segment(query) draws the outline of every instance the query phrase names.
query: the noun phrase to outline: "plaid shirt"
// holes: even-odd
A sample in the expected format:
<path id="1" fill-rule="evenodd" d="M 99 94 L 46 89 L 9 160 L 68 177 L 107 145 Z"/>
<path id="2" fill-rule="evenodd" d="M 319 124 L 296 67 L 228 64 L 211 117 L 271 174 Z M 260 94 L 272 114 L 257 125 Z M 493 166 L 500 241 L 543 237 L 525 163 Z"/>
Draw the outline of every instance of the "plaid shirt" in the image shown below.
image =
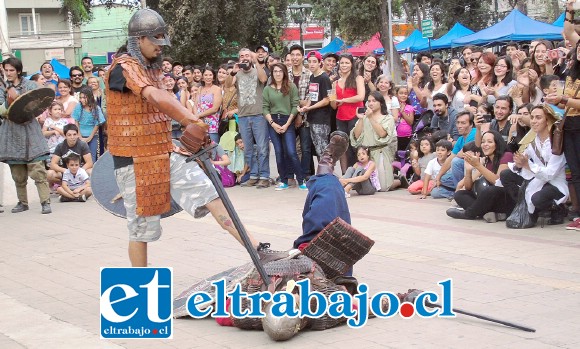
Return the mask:
<path id="1" fill-rule="evenodd" d="M 311 73 L 309 70 L 302 66 L 302 70 L 298 86 L 297 85 L 299 92 L 299 99 L 302 100 L 306 100 L 309 94 L 309 89 L 310 77 Z M 289 78 L 293 83 L 294 79 L 293 70 L 289 68 Z"/>

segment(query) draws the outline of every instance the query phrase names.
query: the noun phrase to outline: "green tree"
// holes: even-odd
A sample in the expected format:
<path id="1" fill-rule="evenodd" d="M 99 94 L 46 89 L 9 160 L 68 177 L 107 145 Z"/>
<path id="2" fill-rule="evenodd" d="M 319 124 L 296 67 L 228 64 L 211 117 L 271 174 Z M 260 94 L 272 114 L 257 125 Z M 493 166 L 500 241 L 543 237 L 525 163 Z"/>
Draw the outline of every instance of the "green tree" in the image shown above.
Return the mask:
<path id="1" fill-rule="evenodd" d="M 492 21 L 494 13 L 491 9 L 491 0 L 480 1 L 464 0 L 430 0 L 429 4 L 430 12 L 429 18 L 433 19 L 435 37 L 439 37 L 449 31 L 457 21 L 475 31 L 487 28 Z"/>
<path id="2" fill-rule="evenodd" d="M 378 32 L 380 33 L 380 39 L 385 51 L 385 56 L 389 59 L 392 42 L 392 38 L 389 35 L 387 5 L 388 7 L 388 0 L 362 0 L 358 1 L 344 0 L 316 0 L 312 2 L 315 4 L 316 12 L 322 15 L 328 14 L 331 22 L 339 33 L 342 39 L 350 43 L 367 40 L 373 35 Z M 399 54 L 394 54 L 394 58 L 395 62 L 390 62 L 395 72 L 393 77 L 396 82 L 401 82 L 403 75 L 403 71 Z M 396 1 L 393 5 L 397 5 Z"/>
<path id="3" fill-rule="evenodd" d="M 288 4 L 288 0 L 249 0 L 245 1 L 225 0 L 200 0 L 192 1 L 158 0 L 148 0 L 146 5 L 160 13 L 168 25 L 171 38 L 172 45 L 165 53 L 183 62 L 200 64 L 211 63 L 219 63 L 227 57 L 237 57 L 238 50 L 243 47 L 253 47 L 267 42 L 275 47 L 279 47 L 280 37 L 279 32 L 286 24 L 285 11 Z M 63 4 L 63 10 L 73 13 L 73 23 L 77 25 L 91 20 L 90 0 L 61 0 Z M 140 0 L 120 0 L 123 4 L 136 7 L 140 7 Z M 99 3 L 110 7 L 119 2 L 115 0 L 103 0 Z M 276 14 L 276 19 L 272 14 L 271 10 Z"/>

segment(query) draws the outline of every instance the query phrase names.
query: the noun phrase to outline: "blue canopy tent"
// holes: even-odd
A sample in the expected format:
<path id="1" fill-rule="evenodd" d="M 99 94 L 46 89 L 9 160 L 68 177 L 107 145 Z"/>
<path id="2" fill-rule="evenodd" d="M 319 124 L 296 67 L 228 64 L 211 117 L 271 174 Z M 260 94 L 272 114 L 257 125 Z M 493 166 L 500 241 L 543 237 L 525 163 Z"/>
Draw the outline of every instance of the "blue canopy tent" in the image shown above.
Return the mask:
<path id="1" fill-rule="evenodd" d="M 451 29 L 448 33 L 435 40 L 431 41 L 431 50 L 447 49 L 451 47 L 452 40 L 460 38 L 464 36 L 474 34 L 474 31 L 468 28 L 457 22 Z M 430 50 L 428 43 L 426 43 L 412 48 L 418 52 Z"/>
<path id="2" fill-rule="evenodd" d="M 560 27 L 564 27 L 565 13 L 564 11 L 552 24 L 552 25 Z"/>
<path id="3" fill-rule="evenodd" d="M 465 36 L 452 41 L 452 47 L 456 47 L 468 45 L 482 45 L 508 41 L 529 41 L 535 39 L 558 40 L 562 40 L 562 28 L 549 24 L 534 20 L 526 16 L 515 8 L 510 14 L 501 21 L 490 27 L 482 30 L 474 34 Z"/>
<path id="4" fill-rule="evenodd" d="M 409 52 L 414 53 L 419 51 L 415 50 L 413 48 L 428 43 L 428 39 L 422 38 L 422 34 L 420 30 L 415 29 L 406 39 L 399 43 L 395 45 L 395 49 L 400 53 L 405 53 Z M 384 48 L 380 48 L 373 51 L 373 53 L 380 55 L 384 54 Z"/>
<path id="5" fill-rule="evenodd" d="M 53 67 L 54 70 L 59 77 L 68 79 L 69 77 L 69 72 L 70 68 L 59 62 L 57 59 L 53 58 L 50 62 Z"/>
<path id="6" fill-rule="evenodd" d="M 413 53 L 418 52 L 414 48 L 424 44 L 428 44 L 428 39 L 422 37 L 422 32 L 417 29 L 415 29 L 407 38 L 395 46 L 395 47 L 398 52 L 409 52 Z"/>
<path id="7" fill-rule="evenodd" d="M 335 53 L 344 49 L 345 44 L 343 40 L 337 37 L 335 37 L 330 43 L 318 50 L 319 53 L 323 55 L 327 53 Z"/>
<path id="8" fill-rule="evenodd" d="M 60 78 L 64 78 L 69 79 L 70 77 L 69 73 L 70 69 L 58 61 L 58 60 L 54 58 L 50 60 L 50 64 L 52 65 L 54 71 Z M 37 72 L 32 73 L 28 76 L 26 76 L 26 78 L 30 78 L 33 74 L 40 73 L 40 71 L 35 71 Z"/>

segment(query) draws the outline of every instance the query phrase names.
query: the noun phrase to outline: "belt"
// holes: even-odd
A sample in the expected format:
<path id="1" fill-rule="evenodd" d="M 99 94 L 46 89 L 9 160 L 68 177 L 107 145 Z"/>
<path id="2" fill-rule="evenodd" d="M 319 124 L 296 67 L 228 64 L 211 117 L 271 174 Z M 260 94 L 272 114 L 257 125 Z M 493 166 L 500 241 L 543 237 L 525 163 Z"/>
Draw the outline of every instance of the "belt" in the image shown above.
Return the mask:
<path id="1" fill-rule="evenodd" d="M 271 117 L 277 117 L 279 119 L 283 117 L 289 117 L 289 115 L 277 113 L 275 114 L 271 114 Z"/>
<path id="2" fill-rule="evenodd" d="M 390 144 L 383 144 L 385 145 L 369 146 L 368 147 L 369 151 L 380 149 L 387 147 Z"/>

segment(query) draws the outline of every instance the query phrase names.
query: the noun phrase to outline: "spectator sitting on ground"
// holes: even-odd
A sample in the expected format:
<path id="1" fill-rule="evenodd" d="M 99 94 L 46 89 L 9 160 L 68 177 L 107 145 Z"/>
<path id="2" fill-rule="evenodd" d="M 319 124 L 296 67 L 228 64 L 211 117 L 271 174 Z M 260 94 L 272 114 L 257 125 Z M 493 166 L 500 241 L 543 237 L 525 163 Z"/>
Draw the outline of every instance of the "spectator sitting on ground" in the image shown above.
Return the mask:
<path id="1" fill-rule="evenodd" d="M 464 155 L 465 165 L 464 190 L 460 190 L 455 193 L 454 199 L 462 209 L 456 208 L 451 208 L 446 211 L 448 216 L 458 219 L 473 219 L 481 217 L 490 224 L 500 220 L 505 220 L 515 206 L 515 201 L 507 198 L 505 188 L 494 185 L 499 178 L 500 173 L 508 168 L 508 163 L 514 159 L 512 153 L 506 152 L 506 144 L 499 132 L 491 130 L 484 133 L 481 148 L 483 157 L 468 151 Z"/>
<path id="2" fill-rule="evenodd" d="M 380 92 L 374 91 L 369 96 L 366 109 L 364 114 L 358 113 L 356 115 L 357 121 L 350 134 L 350 142 L 353 147 L 365 146 L 369 148 L 370 152 L 371 158 L 377 165 L 378 175 L 381 189 L 379 191 L 389 191 L 401 186 L 401 178 L 395 179 L 393 175 L 393 170 L 392 166 L 397 146 L 397 142 L 394 119 L 388 112 L 384 98 Z"/>
<path id="3" fill-rule="evenodd" d="M 87 173 L 80 165 L 81 158 L 78 154 L 72 153 L 63 159 L 67 167 L 63 175 L 62 184 L 57 190 L 57 193 L 61 195 L 60 200 L 62 202 L 70 202 L 72 201 L 85 202 L 92 194 L 89 177 Z"/>
<path id="4" fill-rule="evenodd" d="M 74 124 L 69 124 L 62 127 L 65 135 L 65 140 L 56 146 L 54 153 L 51 159 L 50 168 L 47 172 L 49 184 L 60 183 L 62 179 L 62 176 L 66 170 L 64 167 L 62 160 L 69 152 L 73 152 L 81 156 L 81 167 L 90 175 L 92 170 L 93 164 L 91 153 L 87 143 L 79 139 L 78 127 Z"/>
<path id="5" fill-rule="evenodd" d="M 411 152 L 411 163 L 414 174 L 413 177 L 418 178 L 409 186 L 408 191 L 414 195 L 422 193 L 423 181 L 425 175 L 425 171 L 429 162 L 436 157 L 435 150 L 435 146 L 430 137 L 425 137 L 420 140 L 419 149 L 415 152 Z M 428 188 L 428 193 L 432 191 L 433 185 L 431 180 L 429 183 L 432 188 Z"/>
<path id="6" fill-rule="evenodd" d="M 435 178 L 437 186 L 440 186 L 442 182 L 453 183 L 453 188 L 456 188 L 458 184 L 464 176 L 463 148 L 464 144 L 475 140 L 476 130 L 474 127 L 474 115 L 467 111 L 462 111 L 456 117 L 456 124 L 458 132 L 460 136 L 454 146 L 451 155 L 446 160 L 439 173 Z M 443 178 L 444 175 L 450 178 Z M 452 170 L 448 172 L 450 168 Z"/>
<path id="7" fill-rule="evenodd" d="M 340 182 L 344 187 L 346 198 L 350 197 L 350 192 L 353 188 L 359 195 L 372 195 L 381 189 L 379 180 L 378 179 L 378 172 L 375 164 L 370 158 L 370 152 L 367 146 L 359 146 L 357 149 L 357 157 L 358 161 L 353 167 L 349 167 L 343 177 L 339 179 Z"/>
<path id="8" fill-rule="evenodd" d="M 231 159 L 231 163 L 228 167 L 236 176 L 236 183 L 239 184 L 244 182 L 249 179 L 249 166 L 245 163 L 244 148 L 245 147 L 240 133 L 235 136 L 235 146 L 233 151 L 229 154 Z"/>
<path id="9" fill-rule="evenodd" d="M 459 135 L 455 123 L 455 115 L 450 115 L 448 105 L 448 96 L 442 93 L 438 93 L 433 96 L 433 107 L 434 115 L 431 121 L 430 127 L 433 129 L 437 129 L 442 130 L 450 134 L 454 141 L 458 139 Z"/>
<path id="10" fill-rule="evenodd" d="M 425 199 L 430 193 L 433 198 L 448 198 L 453 196 L 455 188 L 450 177 L 443 177 L 443 181 L 439 186 L 435 187 L 435 181 L 432 179 L 437 177 L 443 165 L 451 153 L 453 146 L 449 140 L 441 139 L 435 144 L 436 152 L 436 158 L 429 161 L 425 170 L 425 174 L 422 178 L 422 186 L 420 199 Z"/>
<path id="11" fill-rule="evenodd" d="M 509 163 L 509 169 L 501 172 L 501 181 L 506 191 L 515 203 L 517 199 L 519 187 L 525 179 L 530 181 L 526 191 L 525 198 L 529 212 L 532 216 L 532 221 L 536 221 L 543 210 L 550 218 L 547 224 L 562 224 L 568 209 L 564 206 L 569 194 L 564 168 L 566 161 L 564 155 L 553 155 L 551 147 L 550 132 L 553 125 L 559 118 L 547 104 L 534 107 L 531 112 L 531 128 L 537 135 L 523 153 L 516 153 L 513 158 L 513 163 Z"/>

